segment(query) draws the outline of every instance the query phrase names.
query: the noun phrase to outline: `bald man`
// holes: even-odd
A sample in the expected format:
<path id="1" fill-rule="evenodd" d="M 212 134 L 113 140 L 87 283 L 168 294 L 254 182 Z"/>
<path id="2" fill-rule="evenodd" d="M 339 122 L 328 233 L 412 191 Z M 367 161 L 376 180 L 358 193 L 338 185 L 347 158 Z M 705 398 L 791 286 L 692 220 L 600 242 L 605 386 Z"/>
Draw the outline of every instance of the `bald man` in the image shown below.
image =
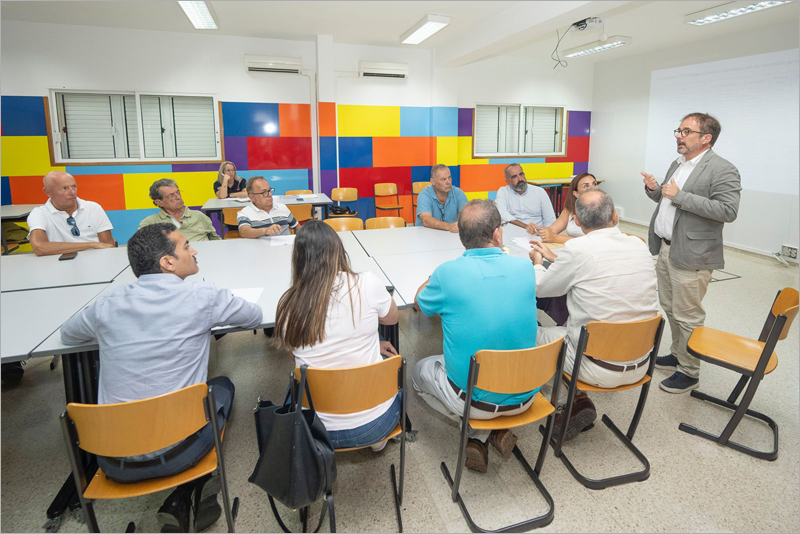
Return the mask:
<path id="1" fill-rule="evenodd" d="M 94 202 L 83 200 L 77 197 L 77 185 L 73 176 L 63 171 L 51 171 L 43 177 L 43 191 L 49 198 L 45 204 L 34 209 L 28 217 L 27 221 L 30 231 L 28 237 L 34 252 L 38 256 L 60 254 L 98 248 L 110 248 L 115 246 L 111 231 L 113 227 L 101 206 Z"/>

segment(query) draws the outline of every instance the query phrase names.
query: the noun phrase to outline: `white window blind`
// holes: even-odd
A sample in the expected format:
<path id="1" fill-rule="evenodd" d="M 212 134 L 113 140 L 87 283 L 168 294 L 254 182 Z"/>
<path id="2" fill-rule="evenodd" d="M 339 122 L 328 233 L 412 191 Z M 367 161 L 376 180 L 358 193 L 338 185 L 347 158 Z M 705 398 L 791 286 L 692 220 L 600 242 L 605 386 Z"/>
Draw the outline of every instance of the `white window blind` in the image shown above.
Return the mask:
<path id="1" fill-rule="evenodd" d="M 519 107 L 501 106 L 500 112 L 501 114 L 500 120 L 505 124 L 499 143 L 501 148 L 498 152 L 511 153 L 516 153 L 519 149 L 519 137 L 520 111 Z"/>
<path id="2" fill-rule="evenodd" d="M 476 108 L 476 119 L 474 141 L 474 149 L 475 153 L 494 153 L 498 152 L 499 129 L 499 114 L 500 106 L 488 105 L 478 105 Z"/>
<path id="3" fill-rule="evenodd" d="M 139 122 L 136 107 L 135 97 L 131 95 L 127 95 L 123 97 L 124 103 L 125 120 L 127 141 L 128 145 L 129 157 L 134 158 L 140 157 L 140 152 L 138 130 L 138 126 Z"/>
<path id="4" fill-rule="evenodd" d="M 146 158 L 155 158 L 164 157 L 163 129 L 161 113 L 160 96 L 141 95 L 140 102 L 142 118 L 142 125 L 144 140 L 144 152 Z"/>
<path id="5" fill-rule="evenodd" d="M 109 95 L 69 93 L 61 94 L 61 102 L 63 109 L 64 124 L 61 131 L 65 133 L 67 157 L 73 159 L 115 158 L 115 147 L 112 126 L 111 104 Z"/>
<path id="6" fill-rule="evenodd" d="M 177 157 L 214 157 L 216 153 L 216 138 L 215 134 L 213 101 L 212 97 L 187 97 L 177 96 L 172 98 L 172 105 L 174 121 L 175 152 Z"/>
<path id="7" fill-rule="evenodd" d="M 561 149 L 560 144 L 561 135 L 560 134 L 561 127 L 560 112 L 559 108 L 545 107 L 530 107 L 525 107 L 525 135 L 524 152 L 534 154 L 558 152 Z"/>
<path id="8" fill-rule="evenodd" d="M 475 109 L 475 124 L 473 136 L 474 156 L 506 156 L 563 155 L 564 107 L 510 105 L 478 104 Z"/>

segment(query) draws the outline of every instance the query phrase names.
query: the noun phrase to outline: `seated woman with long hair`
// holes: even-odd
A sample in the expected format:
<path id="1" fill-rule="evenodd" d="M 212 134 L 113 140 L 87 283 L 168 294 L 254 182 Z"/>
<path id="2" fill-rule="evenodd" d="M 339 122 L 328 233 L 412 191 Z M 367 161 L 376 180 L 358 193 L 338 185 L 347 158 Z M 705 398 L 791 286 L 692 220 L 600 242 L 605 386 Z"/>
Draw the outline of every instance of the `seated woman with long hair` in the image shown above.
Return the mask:
<path id="1" fill-rule="evenodd" d="M 342 368 L 368 365 L 382 360 L 378 329 L 379 324 L 390 325 L 398 323 L 399 312 L 392 298 L 379 278 L 370 272 L 356 274 L 350 269 L 346 253 L 339 237 L 331 227 L 316 219 L 311 219 L 296 234 L 292 260 L 292 285 L 279 301 L 276 314 L 275 339 L 294 355 L 296 365 L 307 365 L 313 368 Z M 360 447 L 377 443 L 390 434 L 399 423 L 401 408 L 401 392 L 395 397 L 372 409 L 352 414 L 333 414 L 317 412 L 327 430 L 335 448 Z M 372 449 L 378 451 L 386 445 L 384 441 Z"/>
<path id="2" fill-rule="evenodd" d="M 573 215 L 575 202 L 579 195 L 588 190 L 597 188 L 598 186 L 595 176 L 589 173 L 583 173 L 575 176 L 572 180 L 567 192 L 564 207 L 559 216 L 553 224 L 548 227 L 537 227 L 535 234 L 540 237 L 544 243 L 563 243 L 575 237 L 583 236 L 584 234 L 581 228 L 575 224 Z M 566 229 L 566 235 L 560 233 Z"/>

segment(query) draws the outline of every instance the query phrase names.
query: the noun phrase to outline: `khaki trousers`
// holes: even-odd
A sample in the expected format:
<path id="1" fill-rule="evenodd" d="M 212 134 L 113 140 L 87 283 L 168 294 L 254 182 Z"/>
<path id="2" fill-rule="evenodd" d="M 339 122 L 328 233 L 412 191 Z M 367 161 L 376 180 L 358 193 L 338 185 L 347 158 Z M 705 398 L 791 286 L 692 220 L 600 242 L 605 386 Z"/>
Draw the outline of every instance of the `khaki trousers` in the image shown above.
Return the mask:
<path id="1" fill-rule="evenodd" d="M 675 355 L 678 361 L 677 370 L 692 378 L 699 378 L 700 370 L 700 360 L 687 352 L 687 341 L 695 328 L 703 325 L 706 315 L 702 302 L 712 275 L 712 270 L 688 270 L 675 267 L 669 261 L 670 246 L 663 242 L 656 265 L 660 305 L 665 312 L 670 325 L 672 336 L 671 353 Z"/>

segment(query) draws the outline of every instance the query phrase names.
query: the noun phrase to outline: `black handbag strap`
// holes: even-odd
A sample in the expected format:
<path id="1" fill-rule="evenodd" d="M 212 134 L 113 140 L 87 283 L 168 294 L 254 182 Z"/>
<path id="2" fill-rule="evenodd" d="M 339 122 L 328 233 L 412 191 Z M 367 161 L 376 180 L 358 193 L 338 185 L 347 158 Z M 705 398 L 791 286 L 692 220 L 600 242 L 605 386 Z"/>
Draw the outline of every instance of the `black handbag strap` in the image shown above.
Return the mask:
<path id="1" fill-rule="evenodd" d="M 315 411 L 311 394 L 307 381 L 307 365 L 303 365 L 299 367 L 301 376 L 297 395 L 292 400 L 292 409 L 297 411 L 299 415 L 302 408 L 302 402 L 303 392 L 304 390 L 311 411 Z"/>
<path id="2" fill-rule="evenodd" d="M 272 496 L 268 494 L 268 497 L 273 514 L 282 530 L 286 533 L 291 533 L 292 531 L 288 529 L 282 520 L 280 516 Z M 318 533 L 321 526 L 324 520 L 326 513 L 328 509 L 328 502 L 326 498 L 322 503 L 321 511 L 319 521 L 317 527 L 312 531 L 314 534 Z"/>

